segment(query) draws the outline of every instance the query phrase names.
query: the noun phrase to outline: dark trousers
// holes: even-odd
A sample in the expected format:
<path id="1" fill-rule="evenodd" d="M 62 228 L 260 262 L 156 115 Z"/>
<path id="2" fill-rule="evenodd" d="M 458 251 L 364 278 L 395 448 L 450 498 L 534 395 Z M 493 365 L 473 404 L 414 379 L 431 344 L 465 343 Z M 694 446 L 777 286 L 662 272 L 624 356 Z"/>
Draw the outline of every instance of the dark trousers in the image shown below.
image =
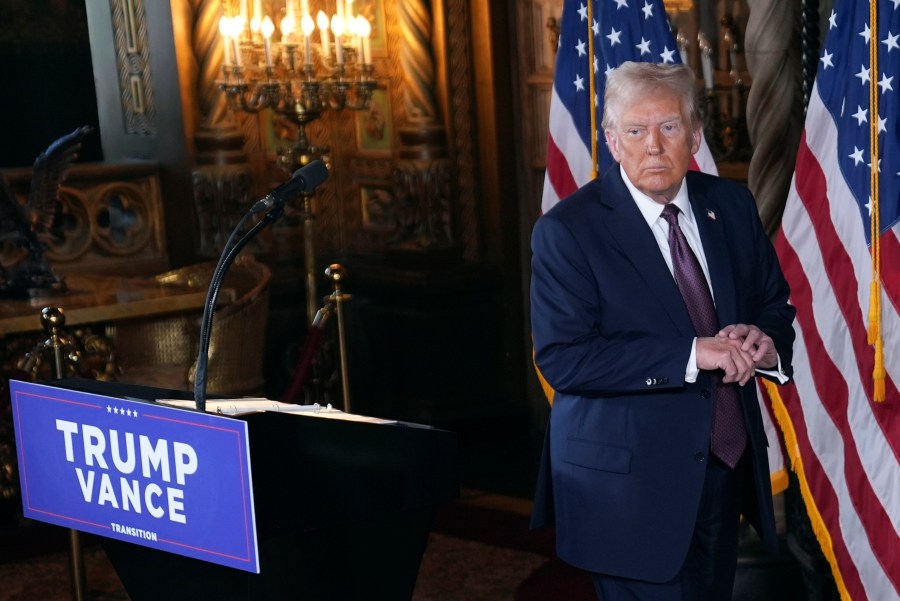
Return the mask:
<path id="1" fill-rule="evenodd" d="M 750 464 L 746 453 L 734 470 L 710 454 L 695 528 L 685 562 L 679 573 L 670 582 L 652 583 L 593 573 L 594 584 L 600 601 L 731 601 L 738 553 L 741 499 L 743 494 L 750 493 Z"/>

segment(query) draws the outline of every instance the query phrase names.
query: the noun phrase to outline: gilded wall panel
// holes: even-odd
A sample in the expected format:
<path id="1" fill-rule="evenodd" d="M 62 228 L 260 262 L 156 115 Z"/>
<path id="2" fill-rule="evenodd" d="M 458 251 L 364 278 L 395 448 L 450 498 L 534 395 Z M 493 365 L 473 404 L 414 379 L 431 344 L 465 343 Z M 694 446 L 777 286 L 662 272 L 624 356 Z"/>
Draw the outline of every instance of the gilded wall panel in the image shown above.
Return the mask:
<path id="1" fill-rule="evenodd" d="M 110 4 L 114 31 L 114 40 L 125 131 L 129 134 L 156 134 L 156 110 L 154 101 L 150 63 L 150 50 L 143 0 L 112 0 Z"/>

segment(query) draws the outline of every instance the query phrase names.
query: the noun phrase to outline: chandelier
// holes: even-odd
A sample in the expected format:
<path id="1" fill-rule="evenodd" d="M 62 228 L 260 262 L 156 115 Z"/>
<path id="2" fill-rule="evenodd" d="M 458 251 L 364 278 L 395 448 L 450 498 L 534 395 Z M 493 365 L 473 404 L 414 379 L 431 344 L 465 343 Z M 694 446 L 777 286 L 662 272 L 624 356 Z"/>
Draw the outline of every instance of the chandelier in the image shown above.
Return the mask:
<path id="1" fill-rule="evenodd" d="M 376 85 L 370 45 L 371 25 L 366 18 L 353 12 L 353 0 L 335 0 L 333 15 L 319 9 L 313 17 L 308 0 L 288 0 L 269 15 L 263 9 L 263 0 L 253 0 L 251 12 L 248 0 L 241 0 L 237 12 L 228 3 L 218 25 L 224 49 L 223 76 L 217 86 L 225 93 L 230 109 L 253 114 L 265 109 L 271 109 L 297 126 L 298 131 L 296 143 L 280 157 L 282 167 L 290 172 L 320 156 L 328 150 L 313 146 L 307 137 L 306 126 L 322 116 L 325 111 L 363 110 L 368 108 Z"/>
<path id="2" fill-rule="evenodd" d="M 222 78 L 216 84 L 225 95 L 229 107 L 233 112 L 255 113 L 269 109 L 297 126 L 296 140 L 291 148 L 279 150 L 278 165 L 289 174 L 319 158 L 328 163 L 328 148 L 312 145 L 307 134 L 307 126 L 328 111 L 342 111 L 346 108 L 358 111 L 369 108 L 376 85 L 371 49 L 372 26 L 365 17 L 354 13 L 354 0 L 322 0 L 320 7 L 334 6 L 333 14 L 319 9 L 313 18 L 309 0 L 276 0 L 265 3 L 261 0 L 248 0 L 225 0 L 219 26 L 223 48 Z M 313 192 L 301 192 L 307 320 L 312 325 L 318 310 L 317 278 L 319 274 L 315 262 Z"/>

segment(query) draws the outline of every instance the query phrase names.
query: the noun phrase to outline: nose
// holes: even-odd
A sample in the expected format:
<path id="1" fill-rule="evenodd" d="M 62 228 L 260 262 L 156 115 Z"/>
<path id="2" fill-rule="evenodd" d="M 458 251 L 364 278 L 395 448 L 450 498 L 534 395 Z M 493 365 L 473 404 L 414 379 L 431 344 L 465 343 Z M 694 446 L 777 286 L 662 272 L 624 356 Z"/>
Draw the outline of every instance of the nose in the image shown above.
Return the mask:
<path id="1" fill-rule="evenodd" d="M 646 139 L 646 143 L 647 151 L 649 155 L 655 155 L 661 153 L 660 139 L 660 135 L 658 131 L 651 130 L 648 134 Z"/>

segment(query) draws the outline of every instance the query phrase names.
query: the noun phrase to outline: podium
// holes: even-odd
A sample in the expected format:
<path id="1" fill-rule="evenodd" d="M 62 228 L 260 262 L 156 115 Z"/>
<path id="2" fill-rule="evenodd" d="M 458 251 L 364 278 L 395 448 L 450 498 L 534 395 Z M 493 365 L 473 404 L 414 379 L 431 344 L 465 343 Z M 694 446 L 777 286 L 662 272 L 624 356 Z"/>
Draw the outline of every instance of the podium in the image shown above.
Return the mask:
<path id="1" fill-rule="evenodd" d="M 275 412 L 258 412 L 234 417 L 247 422 L 257 531 L 260 573 L 256 574 L 115 539 L 98 539 L 132 600 L 268 600 L 410 599 L 437 505 L 458 495 L 455 433 L 401 421 L 382 424 L 288 415 Z M 130 400 L 191 399 L 191 393 L 87 380 L 66 380 L 50 383 L 55 387 Z"/>

